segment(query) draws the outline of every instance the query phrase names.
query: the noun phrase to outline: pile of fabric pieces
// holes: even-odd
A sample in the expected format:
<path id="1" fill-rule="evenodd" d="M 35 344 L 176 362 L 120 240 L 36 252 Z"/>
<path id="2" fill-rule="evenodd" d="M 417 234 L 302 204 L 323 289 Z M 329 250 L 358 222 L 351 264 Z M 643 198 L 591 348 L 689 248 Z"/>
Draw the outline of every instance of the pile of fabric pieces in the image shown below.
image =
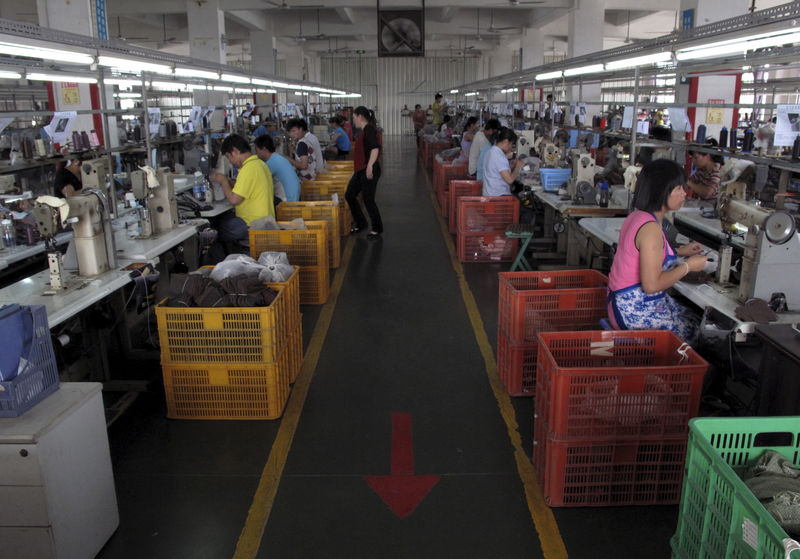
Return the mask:
<path id="1" fill-rule="evenodd" d="M 772 450 L 766 450 L 753 465 L 740 474 L 745 484 L 762 503 L 765 508 L 788 534 L 794 537 L 800 536 L 800 469 L 782 455 Z"/>
<path id="2" fill-rule="evenodd" d="M 269 306 L 279 293 L 264 284 L 266 283 L 287 281 L 295 271 L 289 263 L 286 253 L 280 252 L 263 252 L 257 261 L 247 255 L 233 254 L 214 267 L 202 268 L 189 274 L 173 274 L 170 279 L 168 306 L 173 307 L 258 307 Z"/>

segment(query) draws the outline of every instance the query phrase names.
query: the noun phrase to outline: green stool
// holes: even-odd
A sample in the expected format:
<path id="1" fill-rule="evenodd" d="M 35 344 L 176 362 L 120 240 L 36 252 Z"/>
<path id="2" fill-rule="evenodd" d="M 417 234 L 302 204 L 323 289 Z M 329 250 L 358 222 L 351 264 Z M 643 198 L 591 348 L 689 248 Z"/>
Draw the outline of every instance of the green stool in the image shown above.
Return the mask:
<path id="1" fill-rule="evenodd" d="M 529 224 L 510 224 L 505 231 L 506 238 L 517 239 L 523 239 L 517 255 L 512 264 L 510 271 L 515 271 L 518 269 L 525 271 L 533 271 L 534 269 L 531 263 L 526 259 L 525 254 L 534 232 L 533 225 Z"/>

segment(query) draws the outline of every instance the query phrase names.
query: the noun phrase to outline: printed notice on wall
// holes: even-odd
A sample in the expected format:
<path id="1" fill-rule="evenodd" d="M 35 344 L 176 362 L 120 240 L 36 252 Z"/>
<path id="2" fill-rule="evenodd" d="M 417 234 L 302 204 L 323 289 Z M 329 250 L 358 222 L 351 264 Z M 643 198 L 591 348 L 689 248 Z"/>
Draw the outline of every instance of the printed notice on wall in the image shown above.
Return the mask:
<path id="1" fill-rule="evenodd" d="M 634 115 L 632 106 L 625 106 L 623 115 L 622 124 L 622 128 L 626 128 L 628 129 L 632 128 L 633 124 L 633 117 Z"/>
<path id="2" fill-rule="evenodd" d="M 707 109 L 706 116 L 706 124 L 713 124 L 720 125 L 724 124 L 724 108 L 711 107 Z M 724 104 L 726 100 L 722 99 L 708 99 L 708 104 Z"/>
<path id="3" fill-rule="evenodd" d="M 61 99 L 62 105 L 80 105 L 81 99 L 79 84 L 72 82 L 62 82 L 60 85 Z"/>
<path id="4" fill-rule="evenodd" d="M 148 107 L 149 129 L 149 133 L 152 135 L 158 134 L 161 120 L 161 111 L 159 107 Z"/>
<path id="5" fill-rule="evenodd" d="M 77 111 L 67 111 L 65 112 L 56 112 L 51 121 L 44 129 L 54 143 L 65 144 L 77 117 Z"/>
<path id="6" fill-rule="evenodd" d="M 800 133 L 800 105 L 778 105 L 777 110 L 776 127 L 774 141 L 774 146 L 791 146 L 796 138 Z"/>

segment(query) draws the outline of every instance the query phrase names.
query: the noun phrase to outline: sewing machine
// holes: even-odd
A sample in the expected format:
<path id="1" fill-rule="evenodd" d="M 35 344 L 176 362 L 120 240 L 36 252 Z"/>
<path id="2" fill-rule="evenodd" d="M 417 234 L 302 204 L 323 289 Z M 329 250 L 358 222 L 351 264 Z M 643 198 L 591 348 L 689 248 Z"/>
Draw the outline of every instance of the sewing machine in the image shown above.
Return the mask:
<path id="1" fill-rule="evenodd" d="M 732 229 L 737 224 L 747 227 L 744 253 L 741 261 L 739 295 L 741 302 L 755 297 L 770 301 L 774 293 L 783 293 L 788 303 L 796 309 L 800 304 L 800 285 L 797 278 L 800 274 L 800 237 L 798 233 L 794 216 L 785 211 L 767 209 L 744 200 L 745 186 L 741 183 L 731 183 L 720 196 L 718 206 L 719 215 L 724 229 Z M 720 267 L 724 264 L 721 256 Z"/>
<path id="2" fill-rule="evenodd" d="M 534 149 L 535 141 L 535 132 L 532 130 L 524 130 L 522 131 L 517 131 L 516 133 L 518 137 L 515 150 L 519 157 L 526 157 L 530 156 L 530 150 Z"/>
<path id="3" fill-rule="evenodd" d="M 539 153 L 545 167 L 558 167 L 562 154 L 560 149 L 552 142 L 545 141 L 539 143 L 540 149 L 536 151 Z"/>
<path id="4" fill-rule="evenodd" d="M 589 153 L 580 153 L 574 155 L 572 161 L 572 176 L 569 181 L 567 187 L 568 196 L 577 203 L 582 204 L 595 204 L 597 199 L 598 192 L 594 182 L 595 170 L 595 160 Z"/>
<path id="5" fill-rule="evenodd" d="M 96 188 L 105 191 L 108 186 L 110 172 L 109 169 L 109 161 L 106 157 L 85 161 L 81 163 L 81 181 L 84 188 Z"/>
<path id="6" fill-rule="evenodd" d="M 61 289 L 65 286 L 63 258 L 55 243 L 55 235 L 69 225 L 72 225 L 74 249 L 77 257 L 79 276 L 96 276 L 108 270 L 109 266 L 104 219 L 108 207 L 105 194 L 100 190 L 83 188 L 80 193 L 69 198 L 63 199 L 51 196 L 40 196 L 36 201 L 32 211 L 38 228 L 47 247 L 48 264 L 50 269 L 50 282 L 53 289 Z"/>
<path id="7" fill-rule="evenodd" d="M 138 209 L 140 226 L 140 237 L 145 238 L 171 231 L 178 223 L 178 213 L 174 182 L 174 176 L 167 167 L 161 167 L 157 171 L 148 166 L 131 173 L 132 191 L 135 198 L 139 203 Z"/>
<path id="8" fill-rule="evenodd" d="M 625 170 L 623 174 L 624 182 L 625 189 L 631 193 L 635 192 L 639 174 L 641 171 L 642 167 L 638 167 L 633 165 L 629 165 Z"/>

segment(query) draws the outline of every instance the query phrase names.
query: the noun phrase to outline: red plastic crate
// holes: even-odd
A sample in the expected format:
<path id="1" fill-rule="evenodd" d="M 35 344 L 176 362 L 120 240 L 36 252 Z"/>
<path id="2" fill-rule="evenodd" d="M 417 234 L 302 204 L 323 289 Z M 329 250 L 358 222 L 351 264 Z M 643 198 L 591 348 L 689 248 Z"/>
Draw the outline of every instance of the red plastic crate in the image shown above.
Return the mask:
<path id="1" fill-rule="evenodd" d="M 451 180 L 449 184 L 448 197 L 448 218 L 449 230 L 451 234 L 455 234 L 458 230 L 457 225 L 458 211 L 458 198 L 465 196 L 477 196 L 481 195 L 482 189 L 482 181 L 474 180 Z"/>
<path id="2" fill-rule="evenodd" d="M 535 343 L 538 331 L 598 329 L 600 319 L 607 316 L 607 277 L 596 270 L 567 270 L 563 271 L 523 272 L 500 272 L 499 277 L 498 325 L 514 343 Z"/>
<path id="3" fill-rule="evenodd" d="M 569 507 L 586 506 L 617 506 L 674 504 L 680 501 L 688 436 L 661 439 L 621 440 L 560 440 L 544 435 L 545 425 L 535 429 L 534 452 L 533 459 L 545 500 L 549 506 Z"/>
<path id="4" fill-rule="evenodd" d="M 436 194 L 439 207 L 439 212 L 442 217 L 447 217 L 448 213 L 449 189 L 441 189 Z"/>
<path id="5" fill-rule="evenodd" d="M 513 260 L 517 252 L 518 246 L 518 239 L 510 239 L 506 237 L 504 232 L 485 231 L 468 233 L 462 232 L 457 232 L 458 257 L 460 262 L 507 262 Z"/>
<path id="6" fill-rule="evenodd" d="M 458 201 L 458 227 L 460 232 L 494 231 L 505 231 L 509 224 L 518 223 L 520 207 L 519 200 L 514 196 L 482 197 L 462 196 Z"/>
<path id="7" fill-rule="evenodd" d="M 697 415 L 707 362 L 672 332 L 660 330 L 638 331 L 543 332 L 539 334 L 535 403 L 537 421 L 544 421 L 549 430 L 546 436 L 575 439 L 663 438 L 673 436 L 687 436 L 688 421 Z"/>
<path id="8" fill-rule="evenodd" d="M 431 169 L 434 161 L 435 155 L 451 147 L 451 141 L 440 141 L 430 142 L 423 140 L 423 145 L 422 158 L 424 166 L 428 169 Z"/>
<path id="9" fill-rule="evenodd" d="M 498 331 L 497 346 L 497 371 L 510 396 L 533 396 L 535 391 L 535 375 L 537 360 L 537 347 L 535 343 L 529 344 L 514 344 L 502 331 Z"/>

